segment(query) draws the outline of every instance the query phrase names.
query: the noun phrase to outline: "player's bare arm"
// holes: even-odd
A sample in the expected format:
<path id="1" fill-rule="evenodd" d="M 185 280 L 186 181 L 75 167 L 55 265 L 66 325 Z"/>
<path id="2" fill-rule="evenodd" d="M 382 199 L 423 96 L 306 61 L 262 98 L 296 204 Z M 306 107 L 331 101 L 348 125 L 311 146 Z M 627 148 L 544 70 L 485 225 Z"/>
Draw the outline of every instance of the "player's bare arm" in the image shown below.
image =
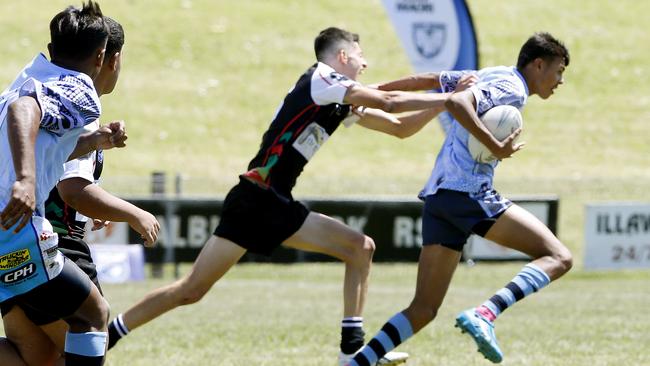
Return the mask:
<path id="1" fill-rule="evenodd" d="M 76 210 L 86 216 L 109 221 L 127 222 L 135 231 L 139 233 L 144 241 L 145 246 L 153 246 L 157 239 L 158 233 L 160 229 L 160 225 L 153 215 L 126 201 L 112 195 L 104 190 L 99 186 L 85 179 L 77 177 L 65 179 L 58 183 L 57 188 L 62 199 L 68 204 Z"/>
<path id="2" fill-rule="evenodd" d="M 440 73 L 436 72 L 429 72 L 409 76 L 377 85 L 378 90 L 389 91 L 401 90 L 404 91 L 415 91 L 436 89 L 440 89 L 440 83 L 439 81 Z"/>
<path id="3" fill-rule="evenodd" d="M 32 97 L 24 96 L 13 102 L 8 109 L 7 119 L 9 140 L 16 177 L 12 190 L 11 198 L 5 208 L 0 215 L 0 227 L 5 230 L 18 223 L 14 231 L 18 232 L 28 223 L 35 208 L 35 157 L 34 150 L 36 138 L 40 124 L 41 110 L 37 101 Z"/>
<path id="4" fill-rule="evenodd" d="M 362 111 L 356 111 L 352 113 L 358 113 L 361 118 L 355 123 L 369 129 L 385 133 L 402 139 L 412 136 L 423 128 L 431 120 L 445 109 L 440 107 L 438 108 L 432 108 L 415 112 L 410 112 L 400 116 L 395 115 L 376 109 L 366 108 L 362 108 Z"/>
<path id="5" fill-rule="evenodd" d="M 78 158 L 92 151 L 100 149 L 105 150 L 113 148 L 121 148 L 126 146 L 127 135 L 124 121 L 113 121 L 106 125 L 100 126 L 97 130 L 80 135 L 76 146 L 68 159 L 68 161 Z"/>
<path id="6" fill-rule="evenodd" d="M 412 112 L 399 116 L 395 116 L 377 109 L 363 108 L 354 108 L 353 112 L 361 117 L 357 124 L 370 129 L 386 133 L 401 138 L 405 138 L 411 136 L 419 131 L 430 121 L 443 111 L 445 107 L 441 107 L 431 108 L 416 112 Z M 474 73 L 463 76 L 459 81 L 455 91 L 460 91 L 465 90 L 476 83 L 478 78 Z"/>
<path id="7" fill-rule="evenodd" d="M 444 102 L 450 94 L 444 93 L 416 93 L 397 91 L 390 91 L 386 92 L 360 85 L 356 85 L 349 88 L 344 98 L 344 103 L 378 109 L 391 113 L 394 113 L 444 107 Z"/>
<path id="8" fill-rule="evenodd" d="M 445 103 L 445 107 L 460 124 L 483 144 L 499 159 L 507 158 L 524 147 L 524 143 L 515 143 L 516 137 L 521 133 L 521 129 L 517 130 L 503 141 L 499 141 L 492 135 L 481 121 L 478 116 L 475 109 L 476 102 L 473 93 L 467 89 L 465 91 L 454 93 L 449 97 Z"/>

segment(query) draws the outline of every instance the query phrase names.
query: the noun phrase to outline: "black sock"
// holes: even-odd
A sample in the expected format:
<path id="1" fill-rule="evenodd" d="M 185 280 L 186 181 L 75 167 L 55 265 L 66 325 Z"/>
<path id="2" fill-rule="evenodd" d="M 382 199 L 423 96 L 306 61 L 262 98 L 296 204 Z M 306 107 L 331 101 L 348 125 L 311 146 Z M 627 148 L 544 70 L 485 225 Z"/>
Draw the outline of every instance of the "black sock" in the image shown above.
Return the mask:
<path id="1" fill-rule="evenodd" d="M 118 316 L 109 323 L 108 328 L 108 349 L 110 350 L 121 338 L 129 333 L 128 329 L 124 323 L 122 314 L 118 314 Z"/>
<path id="2" fill-rule="evenodd" d="M 349 317 L 342 320 L 340 349 L 343 354 L 353 354 L 363 347 L 365 334 L 363 330 L 363 321 L 361 317 Z"/>

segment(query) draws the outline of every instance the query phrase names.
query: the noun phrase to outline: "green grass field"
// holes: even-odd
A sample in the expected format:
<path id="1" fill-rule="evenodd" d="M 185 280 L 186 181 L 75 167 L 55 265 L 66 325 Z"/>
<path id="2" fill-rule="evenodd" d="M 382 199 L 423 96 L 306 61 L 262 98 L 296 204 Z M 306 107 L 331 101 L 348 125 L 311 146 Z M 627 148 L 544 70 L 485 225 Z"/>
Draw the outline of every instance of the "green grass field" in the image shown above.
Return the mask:
<path id="1" fill-rule="evenodd" d="M 335 365 L 340 330 L 342 265 L 333 264 L 267 265 L 243 264 L 236 267 L 198 304 L 178 309 L 135 331 L 110 351 L 107 366 L 193 365 L 248 366 L 312 366 Z M 646 310 L 650 302 L 649 277 L 647 272 L 591 273 L 576 271 L 505 312 L 497 322 L 497 334 L 505 355 L 504 365 L 572 366 L 623 365 L 649 365 L 650 361 L 647 346 L 650 342 L 650 320 Z M 410 366 L 457 366 L 490 364 L 477 353 L 473 342 L 453 327 L 456 313 L 481 302 L 509 280 L 521 264 L 480 264 L 473 267 L 460 266 L 437 319 L 403 346 L 401 350 L 411 353 Z M 365 316 L 365 325 L 368 335 L 374 334 L 389 317 L 406 306 L 412 297 L 416 269 L 414 264 L 382 264 L 374 266 Z M 148 291 L 171 280 L 165 279 L 130 285 L 106 285 L 105 290 L 115 312 L 123 310 Z"/>
<path id="2" fill-rule="evenodd" d="M 547 30 L 566 42 L 572 57 L 564 84 L 548 102 L 533 96 L 524 112 L 526 149 L 499 166 L 495 186 L 506 195 L 555 194 L 560 196 L 559 236 L 576 255 L 576 268 L 564 279 L 507 312 L 496 329 L 506 355 L 505 365 L 648 365 L 650 272 L 582 272 L 584 206 L 587 202 L 617 200 L 650 201 L 647 189 L 650 178 L 650 75 L 648 68 L 650 35 L 642 26 L 650 7 L 646 1 L 511 1 L 467 0 L 476 24 L 482 66 L 514 63 L 521 43 L 534 31 Z M 359 32 L 370 68 L 360 81 L 370 83 L 400 77 L 412 72 L 379 0 L 344 1 L 340 0 L 163 0 L 159 1 L 101 0 L 105 13 L 123 23 L 127 34 L 122 75 L 115 93 L 103 98 L 105 119 L 126 119 L 130 138 L 128 149 L 107 153 L 104 187 L 120 195 L 147 195 L 150 172 L 160 170 L 185 177 L 184 192 L 193 195 L 222 197 L 256 151 L 262 134 L 286 91 L 313 60 L 312 41 L 317 32 L 331 24 Z M 141 329 L 109 355 L 108 365 L 334 365 L 339 328 L 342 266 L 334 264 L 280 266 L 247 264 L 236 267 L 200 304 L 173 312 Z M 404 142 L 356 127 L 340 130 L 309 165 L 298 183 L 295 197 L 367 195 L 414 196 L 426 180 L 443 137 L 435 122 Z M 408 365 L 485 365 L 472 344 L 452 328 L 455 313 L 482 301 L 509 280 L 522 264 L 479 264 L 472 268 L 461 266 L 437 320 L 402 348 L 414 355 Z M 46 51 L 49 19 L 72 0 L 0 1 L 2 60 L 0 84 L 6 85 L 36 52 Z M 412 294 L 416 269 L 413 264 L 375 266 L 366 314 L 366 328 L 370 336 L 393 313 L 407 305 Z M 172 280 L 168 278 L 136 284 L 104 286 L 114 312 L 123 310 L 149 290 Z"/>

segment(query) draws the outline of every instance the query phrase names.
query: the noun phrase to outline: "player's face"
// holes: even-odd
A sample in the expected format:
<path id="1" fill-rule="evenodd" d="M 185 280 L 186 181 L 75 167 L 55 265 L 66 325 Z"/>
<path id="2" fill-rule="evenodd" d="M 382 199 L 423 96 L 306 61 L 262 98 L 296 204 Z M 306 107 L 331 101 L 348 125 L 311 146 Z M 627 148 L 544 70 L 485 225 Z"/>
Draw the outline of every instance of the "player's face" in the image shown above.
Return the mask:
<path id="1" fill-rule="evenodd" d="M 346 51 L 347 61 L 345 73 L 346 76 L 355 81 L 359 75 L 367 68 L 367 63 L 363 55 L 363 52 L 360 46 L 357 42 L 354 42 L 352 46 Z"/>
<path id="2" fill-rule="evenodd" d="M 561 84 L 563 84 L 563 72 L 565 71 L 566 67 L 564 59 L 559 56 L 548 61 L 542 60 L 540 68 L 537 94 L 543 99 L 547 99 L 553 94 L 555 89 Z"/>

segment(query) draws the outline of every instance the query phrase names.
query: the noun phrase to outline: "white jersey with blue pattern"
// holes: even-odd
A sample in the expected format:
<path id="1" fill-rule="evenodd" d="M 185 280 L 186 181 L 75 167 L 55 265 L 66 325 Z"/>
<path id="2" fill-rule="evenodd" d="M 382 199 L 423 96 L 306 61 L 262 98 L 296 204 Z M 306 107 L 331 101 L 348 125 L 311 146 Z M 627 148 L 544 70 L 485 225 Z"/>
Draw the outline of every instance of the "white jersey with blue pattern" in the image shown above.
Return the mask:
<path id="1" fill-rule="evenodd" d="M 11 85 L 0 96 L 0 211 L 8 203 L 16 177 L 8 139 L 6 118 L 9 104 L 22 96 L 28 95 L 36 99 L 42 111 L 40 127 L 35 146 L 36 170 L 36 204 L 37 214 L 44 215 L 43 205 L 51 189 L 53 189 L 63 172 L 63 166 L 76 145 L 79 135 L 84 131 L 83 127 L 99 118 L 101 111 L 99 97 L 89 76 L 79 72 L 60 67 L 48 61 L 43 54 L 38 54 L 21 72 Z"/>
<path id="2" fill-rule="evenodd" d="M 427 196 L 436 193 L 439 188 L 478 194 L 492 189 L 493 175 L 498 161 L 487 163 L 478 163 L 472 158 L 467 146 L 469 133 L 458 121 L 454 120 L 450 127 L 431 174 L 424 188 L 418 196 L 422 199 Z M 453 92 L 460 78 L 464 75 L 470 73 L 475 73 L 479 78 L 478 82 L 469 89 L 475 96 L 477 115 L 481 116 L 488 110 L 499 105 L 511 105 L 521 110 L 527 101 L 528 89 L 523 76 L 513 67 L 500 66 L 481 69 L 477 71 L 472 70 L 460 71 L 445 71 L 440 74 L 440 82 L 443 92 Z"/>

